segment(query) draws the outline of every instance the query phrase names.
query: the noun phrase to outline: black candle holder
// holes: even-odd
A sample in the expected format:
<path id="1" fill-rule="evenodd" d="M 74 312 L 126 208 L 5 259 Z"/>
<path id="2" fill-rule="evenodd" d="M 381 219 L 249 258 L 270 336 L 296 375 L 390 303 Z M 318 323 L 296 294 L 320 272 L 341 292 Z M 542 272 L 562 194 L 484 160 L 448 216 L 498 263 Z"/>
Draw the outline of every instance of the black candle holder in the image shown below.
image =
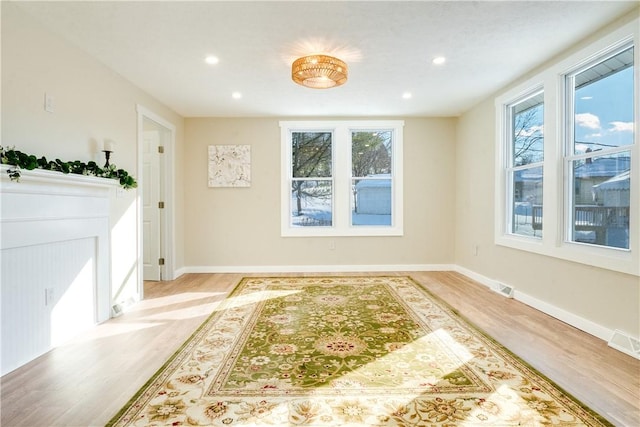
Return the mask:
<path id="1" fill-rule="evenodd" d="M 103 151 L 105 154 L 106 161 L 104 167 L 104 168 L 108 168 L 110 165 L 109 160 L 110 162 L 110 156 L 112 152 L 112 151 L 107 150 L 103 150 Z"/>

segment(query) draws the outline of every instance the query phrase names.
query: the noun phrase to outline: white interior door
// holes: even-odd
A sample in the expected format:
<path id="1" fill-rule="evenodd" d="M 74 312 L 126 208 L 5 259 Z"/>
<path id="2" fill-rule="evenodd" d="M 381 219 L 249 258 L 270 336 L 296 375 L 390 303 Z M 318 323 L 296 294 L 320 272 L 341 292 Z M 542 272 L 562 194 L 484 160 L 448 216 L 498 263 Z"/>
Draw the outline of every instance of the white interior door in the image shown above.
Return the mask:
<path id="1" fill-rule="evenodd" d="M 143 280 L 158 281 L 162 279 L 162 269 L 159 260 L 162 256 L 161 211 L 158 204 L 161 200 L 160 169 L 160 157 L 158 147 L 160 143 L 160 135 L 157 130 L 143 132 L 143 167 L 142 194 L 143 216 Z"/>

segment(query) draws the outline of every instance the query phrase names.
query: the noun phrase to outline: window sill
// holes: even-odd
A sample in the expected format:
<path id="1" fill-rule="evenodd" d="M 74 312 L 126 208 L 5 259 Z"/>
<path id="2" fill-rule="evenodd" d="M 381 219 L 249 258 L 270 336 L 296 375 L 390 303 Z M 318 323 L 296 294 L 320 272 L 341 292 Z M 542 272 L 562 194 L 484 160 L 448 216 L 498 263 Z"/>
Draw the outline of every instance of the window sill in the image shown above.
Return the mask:
<path id="1" fill-rule="evenodd" d="M 282 237 L 369 237 L 392 236 L 403 236 L 403 229 L 398 227 L 351 227 L 347 228 L 327 227 L 318 228 L 312 227 L 298 227 L 294 228 L 288 227 L 282 227 L 281 234 Z"/>
<path id="2" fill-rule="evenodd" d="M 556 258 L 605 269 L 633 275 L 640 276 L 640 260 L 638 256 L 634 256 L 633 250 L 605 247 L 601 247 L 589 244 L 569 242 L 562 242 L 558 244 L 541 239 L 534 239 L 509 235 L 496 236 L 495 242 L 497 245 Z"/>

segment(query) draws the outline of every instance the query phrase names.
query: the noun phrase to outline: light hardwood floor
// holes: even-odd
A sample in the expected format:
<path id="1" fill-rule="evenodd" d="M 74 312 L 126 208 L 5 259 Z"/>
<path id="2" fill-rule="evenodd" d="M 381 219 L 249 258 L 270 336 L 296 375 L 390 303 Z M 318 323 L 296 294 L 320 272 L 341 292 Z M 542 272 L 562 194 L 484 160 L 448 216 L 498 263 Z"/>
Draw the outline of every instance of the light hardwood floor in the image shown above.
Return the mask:
<path id="1" fill-rule="evenodd" d="M 173 282 L 154 282 L 145 284 L 146 298 L 123 315 L 102 324 L 81 336 L 1 378 L 1 414 L 0 423 L 1 427 L 20 426 L 40 427 L 51 426 L 104 426 L 207 317 L 212 310 L 246 274 L 187 274 Z M 514 300 L 507 299 L 459 274 L 450 272 L 395 272 L 378 274 L 408 275 L 455 308 L 464 316 L 574 396 L 618 426 L 640 427 L 640 361 L 608 347 L 606 343 Z"/>

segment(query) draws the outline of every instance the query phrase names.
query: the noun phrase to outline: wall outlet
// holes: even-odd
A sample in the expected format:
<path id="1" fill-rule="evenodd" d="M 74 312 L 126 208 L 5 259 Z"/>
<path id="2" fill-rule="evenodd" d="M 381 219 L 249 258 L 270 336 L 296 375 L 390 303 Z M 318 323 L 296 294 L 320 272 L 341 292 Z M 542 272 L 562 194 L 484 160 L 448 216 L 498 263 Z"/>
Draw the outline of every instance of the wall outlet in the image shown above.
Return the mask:
<path id="1" fill-rule="evenodd" d="M 46 93 L 45 92 L 44 109 L 46 111 L 52 113 L 54 112 L 54 100 L 53 96 L 50 95 Z"/>
<path id="2" fill-rule="evenodd" d="M 55 296 L 55 292 L 54 288 L 45 288 L 45 306 L 48 306 L 53 304 Z"/>
<path id="3" fill-rule="evenodd" d="M 335 247 L 335 242 L 334 240 L 330 240 L 329 243 L 329 250 L 335 250 L 336 246 Z"/>

